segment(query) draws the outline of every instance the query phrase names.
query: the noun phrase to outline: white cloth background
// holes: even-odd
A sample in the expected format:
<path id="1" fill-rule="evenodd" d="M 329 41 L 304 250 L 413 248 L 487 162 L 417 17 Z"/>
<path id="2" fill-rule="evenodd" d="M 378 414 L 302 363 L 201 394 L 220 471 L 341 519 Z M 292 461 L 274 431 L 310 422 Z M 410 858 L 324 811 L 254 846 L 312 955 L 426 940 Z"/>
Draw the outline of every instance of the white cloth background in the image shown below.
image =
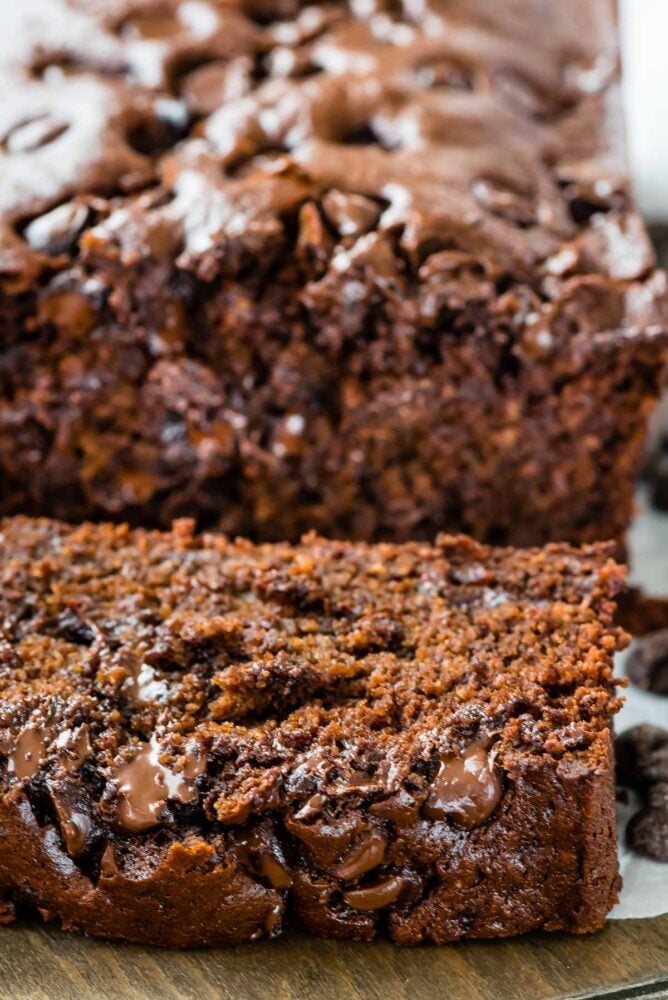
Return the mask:
<path id="1" fill-rule="evenodd" d="M 666 42 L 668 38 L 668 0 L 621 0 L 620 5 L 624 75 L 624 90 L 629 146 L 629 158 L 637 196 L 642 210 L 651 221 L 668 223 L 668 56 L 666 52 Z"/>

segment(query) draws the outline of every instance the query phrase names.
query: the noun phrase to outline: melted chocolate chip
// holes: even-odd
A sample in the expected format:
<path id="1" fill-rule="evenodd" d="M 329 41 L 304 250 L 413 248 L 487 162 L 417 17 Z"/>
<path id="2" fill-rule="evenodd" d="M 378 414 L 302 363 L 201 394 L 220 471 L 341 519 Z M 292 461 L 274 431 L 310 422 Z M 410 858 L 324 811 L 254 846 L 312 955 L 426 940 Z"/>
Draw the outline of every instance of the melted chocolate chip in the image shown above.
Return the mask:
<path id="1" fill-rule="evenodd" d="M 31 152 L 56 140 L 67 130 L 68 125 L 46 116 L 40 116 L 17 126 L 8 136 L 5 144 L 8 152 L 14 154 Z"/>
<path id="2" fill-rule="evenodd" d="M 168 799 L 173 799 L 183 804 L 191 803 L 197 799 L 198 791 L 184 775 L 176 773 L 162 763 L 160 757 L 162 751 L 154 736 L 130 762 L 122 766 L 117 773 L 118 801 L 117 816 L 121 826 L 135 833 L 149 829 L 159 823 L 165 811 Z"/>
<path id="3" fill-rule="evenodd" d="M 274 936 L 279 930 L 283 912 L 281 904 L 276 904 L 267 914 L 264 921 L 264 928 L 268 936 Z"/>
<path id="4" fill-rule="evenodd" d="M 330 221 L 342 236 L 351 236 L 356 237 L 368 232 L 375 227 L 382 211 L 377 203 L 363 196 L 332 190 L 324 196 L 322 204 L 323 210 Z"/>
<path id="5" fill-rule="evenodd" d="M 252 79 L 251 75 L 252 67 L 251 59 L 239 58 L 230 63 L 214 62 L 197 69 L 188 75 L 183 84 L 182 91 L 188 107 L 198 114 L 210 114 L 229 100 L 237 100 L 245 95 L 251 87 Z"/>
<path id="6" fill-rule="evenodd" d="M 375 868 L 382 863 L 386 846 L 386 839 L 379 834 L 373 833 L 350 851 L 344 860 L 334 870 L 334 874 L 341 879 L 348 880 L 357 878 Z"/>
<path id="7" fill-rule="evenodd" d="M 76 857 L 85 851 L 91 844 L 95 830 L 91 804 L 81 785 L 70 780 L 46 783 L 49 796 L 67 852 L 72 857 Z"/>
<path id="8" fill-rule="evenodd" d="M 342 894 L 348 905 L 355 909 L 367 911 L 381 909 L 388 906 L 398 898 L 404 888 L 405 882 L 404 877 L 397 875 L 392 875 L 379 878 L 358 888 L 349 890 Z"/>
<path id="9" fill-rule="evenodd" d="M 47 730 L 32 726 L 27 726 L 19 734 L 15 748 L 8 761 L 8 770 L 20 779 L 31 778 L 38 772 L 43 755 L 45 749 L 51 741 L 51 735 Z"/>
<path id="10" fill-rule="evenodd" d="M 428 798 L 423 808 L 424 815 L 431 820 L 451 819 L 463 828 L 472 828 L 484 822 L 498 806 L 502 793 L 501 771 L 491 758 L 488 750 L 480 744 L 473 744 L 467 748 L 461 757 L 449 756 L 442 757 Z"/>
<path id="11" fill-rule="evenodd" d="M 515 191 L 498 181 L 490 179 L 480 179 L 473 182 L 472 187 L 472 192 L 476 200 L 482 207 L 514 224 L 522 226 L 529 226 L 535 223 L 535 208 L 531 199 L 525 194 Z"/>
<path id="12" fill-rule="evenodd" d="M 321 814 L 326 804 L 326 798 L 322 795 L 318 793 L 310 797 L 303 807 L 296 813 L 294 819 L 302 821 L 307 821 L 316 817 Z"/>
<path id="13" fill-rule="evenodd" d="M 188 779 L 193 780 L 206 772 L 208 760 L 207 756 L 197 744 L 191 744 L 186 749 L 185 761 L 183 769 L 184 777 Z"/>
<path id="14" fill-rule="evenodd" d="M 258 865 L 261 873 L 264 875 L 274 888 L 281 889 L 289 888 L 292 884 L 293 880 L 292 876 L 287 867 L 269 853 L 261 853 L 259 859 Z"/>

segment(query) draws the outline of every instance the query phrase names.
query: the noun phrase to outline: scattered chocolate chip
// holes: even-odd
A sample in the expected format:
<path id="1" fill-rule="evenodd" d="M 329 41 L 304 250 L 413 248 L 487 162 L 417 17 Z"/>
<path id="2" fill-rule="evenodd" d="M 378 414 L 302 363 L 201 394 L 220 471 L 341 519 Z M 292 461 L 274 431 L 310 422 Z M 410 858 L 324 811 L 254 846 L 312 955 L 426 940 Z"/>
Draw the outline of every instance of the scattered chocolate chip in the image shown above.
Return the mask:
<path id="1" fill-rule="evenodd" d="M 625 787 L 642 790 L 654 782 L 668 782 L 668 730 L 647 724 L 643 724 L 626 731 L 617 738 L 615 743 L 617 784 Z"/>
<path id="2" fill-rule="evenodd" d="M 302 808 L 295 814 L 295 819 L 301 821 L 307 821 L 315 818 L 321 814 L 326 802 L 325 797 L 320 794 L 316 794 L 310 797 Z"/>
<path id="3" fill-rule="evenodd" d="M 265 931 L 269 937 L 274 937 L 280 934 L 283 911 L 281 904 L 276 904 L 267 914 L 264 921 L 264 927 Z"/>
<path id="4" fill-rule="evenodd" d="M 273 824 L 269 820 L 265 820 L 254 829 L 247 839 L 240 846 L 242 850 L 246 852 L 245 863 L 252 871 L 263 876 L 274 889 L 288 889 L 292 884 L 293 878 L 281 845 L 276 835 Z"/>
<path id="5" fill-rule="evenodd" d="M 653 785 L 650 789 L 645 806 L 630 820 L 627 829 L 627 839 L 630 847 L 638 853 L 653 860 L 661 862 L 668 862 L 668 782 L 660 782 Z"/>
<path id="6" fill-rule="evenodd" d="M 327 230 L 317 206 L 312 202 L 306 202 L 299 211 L 299 232 L 296 249 L 298 258 L 305 267 L 316 275 L 322 274 L 331 255 L 334 245 L 334 240 Z"/>
<path id="7" fill-rule="evenodd" d="M 92 748 L 90 740 L 89 728 L 88 724 L 83 724 L 76 730 L 66 729 L 59 733 L 55 743 L 60 751 L 59 764 L 66 771 L 70 773 L 76 773 L 92 752 Z"/>
<path id="8" fill-rule="evenodd" d="M 286 866 L 271 854 L 267 853 L 261 853 L 258 864 L 261 874 L 263 874 L 274 888 L 281 889 L 289 888 L 292 884 L 292 876 Z"/>
<path id="9" fill-rule="evenodd" d="M 650 634 L 638 642 L 631 650 L 626 663 L 626 672 L 631 681 L 639 687 L 657 694 L 668 694 L 668 628 Z"/>
<path id="10" fill-rule="evenodd" d="M 482 744 L 473 744 L 466 749 L 461 756 L 442 756 L 437 773 L 432 783 L 429 796 L 423 808 L 424 815 L 429 819 L 436 820 L 451 819 L 463 828 L 471 828 L 484 822 L 498 806 L 502 793 L 501 770 L 490 757 L 489 751 Z"/>

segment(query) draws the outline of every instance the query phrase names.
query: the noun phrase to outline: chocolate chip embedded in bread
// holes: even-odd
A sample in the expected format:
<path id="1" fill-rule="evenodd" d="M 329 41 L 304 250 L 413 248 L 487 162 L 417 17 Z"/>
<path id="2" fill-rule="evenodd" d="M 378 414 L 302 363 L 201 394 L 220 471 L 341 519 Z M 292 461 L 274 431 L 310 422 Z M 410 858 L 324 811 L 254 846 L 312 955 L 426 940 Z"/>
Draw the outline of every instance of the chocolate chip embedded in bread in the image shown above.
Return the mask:
<path id="1" fill-rule="evenodd" d="M 375 910 L 387 907 L 397 899 L 404 887 L 404 880 L 402 876 L 396 875 L 388 875 L 374 880 L 358 888 L 347 891 L 343 894 L 345 900 L 353 909 L 366 910 Z"/>
<path id="2" fill-rule="evenodd" d="M 442 757 L 427 800 L 423 808 L 426 817 L 433 820 L 451 819 L 460 826 L 468 828 L 481 824 L 493 813 L 500 801 L 502 793 L 501 773 L 485 747 L 479 744 L 473 744 L 466 749 L 461 757 L 453 756 Z"/>
<path id="3" fill-rule="evenodd" d="M 96 834 L 96 826 L 91 802 L 83 786 L 78 782 L 70 780 L 48 781 L 45 786 L 68 854 L 72 857 L 76 857 L 87 851 L 93 842 Z"/>

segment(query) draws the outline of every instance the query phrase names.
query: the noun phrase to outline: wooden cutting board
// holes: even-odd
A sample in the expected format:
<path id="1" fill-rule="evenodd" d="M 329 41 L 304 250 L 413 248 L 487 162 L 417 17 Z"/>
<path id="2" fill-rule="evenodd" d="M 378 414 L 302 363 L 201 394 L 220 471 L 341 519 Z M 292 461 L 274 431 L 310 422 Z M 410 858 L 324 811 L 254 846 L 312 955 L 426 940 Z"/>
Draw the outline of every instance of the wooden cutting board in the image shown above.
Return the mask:
<path id="1" fill-rule="evenodd" d="M 651 920 L 610 922 L 601 933 L 581 939 L 562 935 L 536 935 L 516 940 L 400 949 L 384 942 L 369 944 L 335 943 L 297 936 L 226 950 L 175 952 L 99 942 L 38 925 L 16 925 L 0 929 L 0 997 L 15 1000 L 66 1000 L 91 997 L 101 1000 L 175 1000 L 181 998 L 240 1000 L 468 1000 L 555 1000 L 559 998 L 607 998 L 613 1000 L 668 998 L 668 916 Z"/>

